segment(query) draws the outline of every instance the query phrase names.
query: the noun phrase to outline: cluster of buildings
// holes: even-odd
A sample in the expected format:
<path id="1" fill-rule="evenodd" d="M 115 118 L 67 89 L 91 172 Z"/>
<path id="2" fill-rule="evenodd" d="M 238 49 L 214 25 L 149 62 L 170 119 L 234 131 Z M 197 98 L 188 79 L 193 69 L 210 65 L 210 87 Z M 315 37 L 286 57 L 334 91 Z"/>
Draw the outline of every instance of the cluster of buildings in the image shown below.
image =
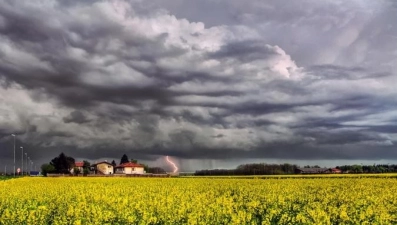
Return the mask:
<path id="1" fill-rule="evenodd" d="M 140 164 L 131 162 L 124 163 L 117 166 L 115 166 L 110 163 L 106 161 L 103 161 L 90 165 L 89 172 L 91 174 L 105 175 L 120 174 L 145 174 L 144 166 Z M 84 170 L 84 162 L 76 162 L 74 167 L 70 173 L 74 173 L 74 169 L 78 169 L 82 174 Z"/>

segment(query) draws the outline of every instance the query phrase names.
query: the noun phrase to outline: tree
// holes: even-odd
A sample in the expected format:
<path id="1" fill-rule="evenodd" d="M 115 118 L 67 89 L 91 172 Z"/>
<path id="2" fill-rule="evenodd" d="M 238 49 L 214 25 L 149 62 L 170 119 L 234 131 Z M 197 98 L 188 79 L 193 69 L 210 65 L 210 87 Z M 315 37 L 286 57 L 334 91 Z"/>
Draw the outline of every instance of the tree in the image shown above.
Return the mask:
<path id="1" fill-rule="evenodd" d="M 115 167 L 118 165 L 116 163 L 114 159 L 111 163 L 113 167 L 113 175 L 115 173 L 116 169 Z"/>
<path id="2" fill-rule="evenodd" d="M 120 164 L 127 163 L 129 162 L 128 156 L 125 154 L 124 154 L 121 159 L 120 162 Z"/>
<path id="3" fill-rule="evenodd" d="M 116 163 L 114 159 L 111 163 L 113 167 L 114 167 L 118 165 Z"/>
<path id="4" fill-rule="evenodd" d="M 45 176 L 47 176 L 48 173 L 55 173 L 56 171 L 55 167 L 53 165 L 49 164 L 43 164 L 41 167 L 42 174 Z"/>
<path id="5" fill-rule="evenodd" d="M 75 162 L 74 158 L 66 156 L 64 153 L 62 153 L 58 156 L 51 160 L 50 164 L 55 167 L 55 172 L 65 174 L 70 174 L 71 169 L 74 167 Z"/>
<path id="6" fill-rule="evenodd" d="M 85 160 L 83 162 L 83 168 L 85 169 L 89 169 L 91 165 L 90 162 L 89 162 Z"/>
<path id="7" fill-rule="evenodd" d="M 74 176 L 75 175 L 77 175 L 81 173 L 80 169 L 76 167 L 73 169 Z"/>
<path id="8" fill-rule="evenodd" d="M 362 167 L 361 165 L 353 165 L 351 166 L 352 172 L 357 173 L 362 173 L 363 172 Z"/>
<path id="9" fill-rule="evenodd" d="M 163 168 L 157 167 L 151 167 L 153 168 L 148 168 L 146 172 L 148 173 L 159 174 L 166 174 L 166 172 Z"/>
<path id="10" fill-rule="evenodd" d="M 85 176 L 89 173 L 89 169 L 88 168 L 84 168 L 83 171 L 83 175 L 85 175 Z"/>
<path id="11" fill-rule="evenodd" d="M 148 172 L 149 168 L 149 166 L 145 164 L 141 164 L 144 166 L 144 171 Z"/>
<path id="12" fill-rule="evenodd" d="M 131 159 L 130 162 L 134 163 L 138 163 L 138 160 L 134 159 Z"/>

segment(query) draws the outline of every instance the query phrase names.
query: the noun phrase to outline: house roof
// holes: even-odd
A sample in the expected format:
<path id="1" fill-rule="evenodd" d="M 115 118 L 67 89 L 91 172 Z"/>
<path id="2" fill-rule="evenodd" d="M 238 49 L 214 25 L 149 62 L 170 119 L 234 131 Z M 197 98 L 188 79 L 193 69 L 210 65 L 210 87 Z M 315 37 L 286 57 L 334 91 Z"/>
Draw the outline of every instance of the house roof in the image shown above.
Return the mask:
<path id="1" fill-rule="evenodd" d="M 129 162 L 128 163 L 124 163 L 117 166 L 115 167 L 118 168 L 133 167 L 141 167 L 143 168 L 144 166 L 140 164 Z"/>
<path id="2" fill-rule="evenodd" d="M 75 167 L 83 167 L 84 166 L 84 162 L 75 162 Z"/>
<path id="3" fill-rule="evenodd" d="M 99 164 L 107 164 L 113 166 L 112 164 L 106 161 L 102 161 L 97 163 L 91 165 L 91 166 L 95 166 Z"/>

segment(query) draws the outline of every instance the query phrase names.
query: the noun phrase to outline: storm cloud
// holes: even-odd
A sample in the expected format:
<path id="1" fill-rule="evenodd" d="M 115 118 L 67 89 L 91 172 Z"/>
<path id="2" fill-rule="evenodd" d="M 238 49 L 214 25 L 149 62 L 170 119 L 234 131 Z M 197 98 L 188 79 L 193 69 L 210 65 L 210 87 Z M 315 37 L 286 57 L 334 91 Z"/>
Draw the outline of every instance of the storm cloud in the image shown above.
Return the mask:
<path id="1" fill-rule="evenodd" d="M 63 1 L 49 0 L 37 2 L 0 0 L 0 144 L 2 161 L 10 164 L 12 157 L 12 133 L 17 134 L 18 145 L 23 145 L 38 162 L 48 160 L 63 151 L 79 159 L 97 160 L 102 158 L 117 159 L 124 154 L 151 163 L 167 155 L 177 158 L 185 171 L 201 167 L 182 162 L 202 160 L 238 161 L 252 159 L 309 160 L 368 160 L 397 159 L 397 73 L 397 9 L 392 1 L 296 1 L 221 1 L 205 0 L 196 2 L 175 0 L 167 1 Z"/>

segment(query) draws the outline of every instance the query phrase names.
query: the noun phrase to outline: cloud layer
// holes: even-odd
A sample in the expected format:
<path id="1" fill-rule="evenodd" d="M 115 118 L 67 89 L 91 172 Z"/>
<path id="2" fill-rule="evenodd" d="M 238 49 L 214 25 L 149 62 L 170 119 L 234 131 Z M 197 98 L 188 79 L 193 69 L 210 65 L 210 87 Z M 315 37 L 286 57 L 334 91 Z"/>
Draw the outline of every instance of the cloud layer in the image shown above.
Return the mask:
<path id="1" fill-rule="evenodd" d="M 281 1 L 255 1 L 242 5 L 240 1 L 201 1 L 194 4 L 175 0 L 148 4 L 143 1 L 44 1 L 38 2 L 0 0 L 0 145 L 8 150 L 11 142 L 10 133 L 17 133 L 20 143 L 32 149 L 32 157 L 43 159 L 51 158 L 62 150 L 78 158 L 119 158 L 125 151 L 133 158 L 151 160 L 166 155 L 188 160 L 203 159 L 269 158 L 286 159 L 386 159 L 397 158 L 396 145 L 397 141 L 396 74 L 397 50 L 396 5 L 391 1 L 374 2 L 370 1 L 341 1 L 288 3 Z M 2 152 L 4 160 L 11 159 L 11 154 Z"/>

